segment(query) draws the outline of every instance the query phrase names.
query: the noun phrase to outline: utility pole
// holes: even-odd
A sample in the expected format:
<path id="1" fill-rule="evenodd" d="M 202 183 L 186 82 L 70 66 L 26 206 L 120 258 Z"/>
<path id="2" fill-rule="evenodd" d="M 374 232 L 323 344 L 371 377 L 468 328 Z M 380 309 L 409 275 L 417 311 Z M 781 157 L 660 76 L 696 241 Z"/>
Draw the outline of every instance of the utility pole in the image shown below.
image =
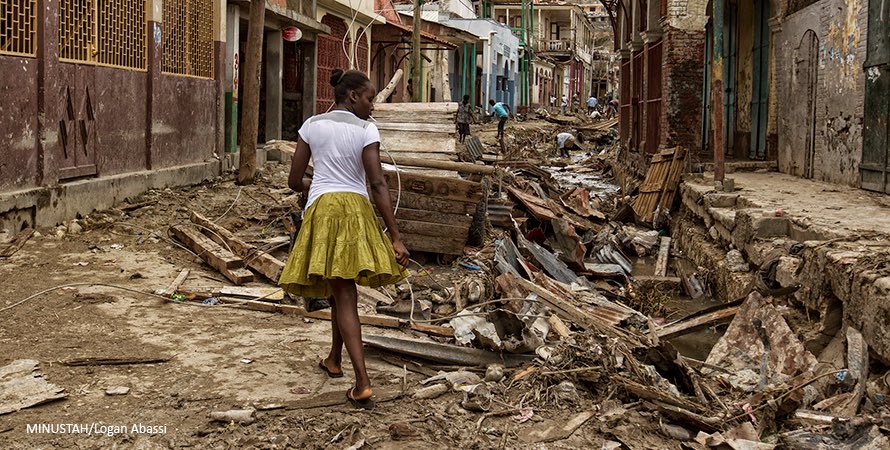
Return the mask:
<path id="1" fill-rule="evenodd" d="M 242 114 L 242 131 L 240 147 L 240 157 L 237 181 L 238 185 L 253 184 L 256 174 L 256 147 L 258 135 L 259 87 L 262 52 L 265 4 L 265 0 L 251 0 L 249 11 L 249 22 L 246 58 L 244 62 L 244 91 L 243 96 L 244 108 Z"/>
<path id="2" fill-rule="evenodd" d="M 421 24 L 422 20 L 421 11 L 421 7 L 423 0 L 415 0 L 414 11 L 412 41 L 411 68 L 411 78 L 413 87 L 412 102 L 418 102 L 422 101 L 422 90 L 421 82 L 422 76 L 421 63 L 422 59 L 421 50 Z"/>

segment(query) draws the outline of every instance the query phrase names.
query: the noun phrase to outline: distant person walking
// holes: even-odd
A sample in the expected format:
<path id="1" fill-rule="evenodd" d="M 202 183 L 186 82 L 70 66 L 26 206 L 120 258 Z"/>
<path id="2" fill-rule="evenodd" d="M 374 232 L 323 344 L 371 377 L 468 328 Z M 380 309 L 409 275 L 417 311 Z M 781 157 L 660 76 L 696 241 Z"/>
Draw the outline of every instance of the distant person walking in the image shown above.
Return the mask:
<path id="1" fill-rule="evenodd" d="M 492 99 L 490 99 L 489 104 L 491 107 L 491 115 L 498 117 L 497 138 L 498 140 L 502 140 L 504 135 L 505 124 L 510 114 L 509 110 L 509 106 L 504 104 L 503 102 L 496 102 Z"/>
<path id="2" fill-rule="evenodd" d="M 466 136 L 470 135 L 470 123 L 474 120 L 472 106 L 469 101 L 470 97 L 469 95 L 464 95 L 462 103 L 459 104 L 456 116 L 457 129 L 459 136 L 459 142 L 463 143 Z"/>
<path id="3" fill-rule="evenodd" d="M 589 115 L 593 112 L 595 111 L 598 101 L 598 100 L 595 96 L 591 94 L 589 98 L 587 100 L 587 114 Z"/>
<path id="4" fill-rule="evenodd" d="M 561 111 L 564 116 L 567 112 L 568 100 L 566 95 L 563 95 L 561 99 Z"/>

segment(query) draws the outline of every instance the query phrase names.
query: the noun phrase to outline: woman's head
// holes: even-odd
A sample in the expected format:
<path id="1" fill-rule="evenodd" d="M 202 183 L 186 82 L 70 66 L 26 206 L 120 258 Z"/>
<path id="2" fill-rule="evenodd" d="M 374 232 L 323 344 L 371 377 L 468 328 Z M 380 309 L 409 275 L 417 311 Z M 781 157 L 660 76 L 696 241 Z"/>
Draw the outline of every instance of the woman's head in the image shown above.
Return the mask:
<path id="1" fill-rule="evenodd" d="M 330 84 L 334 87 L 335 102 L 340 105 L 351 111 L 357 116 L 362 119 L 367 119 L 373 110 L 373 101 L 376 94 L 376 90 L 366 75 L 360 71 L 354 70 L 343 71 L 342 69 L 334 69 L 331 74 Z"/>

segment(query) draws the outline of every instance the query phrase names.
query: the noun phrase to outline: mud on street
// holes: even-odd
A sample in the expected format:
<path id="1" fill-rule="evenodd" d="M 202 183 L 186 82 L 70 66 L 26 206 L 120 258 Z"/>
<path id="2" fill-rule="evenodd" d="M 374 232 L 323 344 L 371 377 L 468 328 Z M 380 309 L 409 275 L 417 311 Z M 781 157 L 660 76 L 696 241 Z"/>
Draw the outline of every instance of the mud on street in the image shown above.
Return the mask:
<path id="1" fill-rule="evenodd" d="M 504 141 L 509 152 L 498 156 L 493 123 L 476 128 L 493 174 L 474 178 L 485 186 L 483 225 L 471 224 L 460 255 L 413 252 L 410 282 L 360 295 L 360 315 L 380 326 L 364 325 L 369 370 L 378 406 L 371 411 L 354 409 L 343 396 L 352 383 L 350 362 L 344 357 L 345 378 L 328 378 L 316 365 L 329 347 L 330 324 L 320 312 L 308 313 L 303 299 L 282 298 L 272 282 L 259 272 L 238 291 L 231 279 L 209 265 L 171 231 L 174 226 L 194 226 L 195 212 L 281 262 L 288 255 L 291 211 L 299 211 L 297 199 L 286 186 L 288 164 L 267 163 L 255 185 L 237 186 L 230 175 L 194 187 L 154 190 L 55 228 L 39 229 L 10 256 L 0 260 L 3 295 L 0 310 L 0 382 L 7 383 L 0 422 L 0 441 L 4 448 L 313 448 L 324 449 L 483 448 L 829 448 L 887 448 L 889 375 L 881 357 L 870 353 L 860 330 L 844 326 L 836 304 L 821 311 L 797 300 L 803 286 L 781 276 L 789 270 L 721 245 L 720 234 L 680 198 L 696 182 L 690 173 L 681 189 L 678 170 L 672 198 L 663 208 L 644 203 L 645 186 L 624 190 L 614 178 L 615 151 L 608 126 L 589 130 L 590 138 L 567 158 L 555 158 L 555 133 L 597 125 L 585 119 L 571 125 L 540 119 L 511 124 Z M 865 241 L 871 270 L 890 271 L 879 222 Z M 781 237 L 752 234 L 750 244 L 772 243 L 791 259 L 820 245 L 814 242 L 793 253 Z M 93 432 L 32 432 L 28 424 L 82 424 Z M 173 292 L 164 292 L 186 269 L 189 273 Z M 219 238 L 205 227 L 195 227 L 209 239 Z M 24 392 L 8 383 L 28 379 Z M 851 244 L 837 237 L 825 247 Z M 691 253 L 683 240 L 703 246 Z"/>

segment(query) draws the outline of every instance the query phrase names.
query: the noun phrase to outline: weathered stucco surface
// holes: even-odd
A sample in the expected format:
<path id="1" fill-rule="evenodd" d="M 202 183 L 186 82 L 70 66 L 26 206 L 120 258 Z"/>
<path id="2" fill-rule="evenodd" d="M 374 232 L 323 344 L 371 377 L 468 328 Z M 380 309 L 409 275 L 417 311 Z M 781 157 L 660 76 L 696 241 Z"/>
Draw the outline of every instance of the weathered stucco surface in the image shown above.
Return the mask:
<path id="1" fill-rule="evenodd" d="M 864 74 L 861 66 L 865 60 L 867 16 L 866 0 L 821 0 L 786 17 L 776 35 L 778 97 L 790 100 L 779 104 L 778 126 L 779 136 L 779 167 L 782 172 L 803 175 L 798 168 L 802 166 L 803 144 L 795 130 L 815 125 L 814 179 L 855 186 L 859 183 L 859 164 L 861 160 L 864 87 Z M 818 37 L 818 57 L 816 91 L 815 122 L 793 106 L 798 97 L 794 92 L 795 64 L 802 57 L 801 40 L 809 29 Z"/>

